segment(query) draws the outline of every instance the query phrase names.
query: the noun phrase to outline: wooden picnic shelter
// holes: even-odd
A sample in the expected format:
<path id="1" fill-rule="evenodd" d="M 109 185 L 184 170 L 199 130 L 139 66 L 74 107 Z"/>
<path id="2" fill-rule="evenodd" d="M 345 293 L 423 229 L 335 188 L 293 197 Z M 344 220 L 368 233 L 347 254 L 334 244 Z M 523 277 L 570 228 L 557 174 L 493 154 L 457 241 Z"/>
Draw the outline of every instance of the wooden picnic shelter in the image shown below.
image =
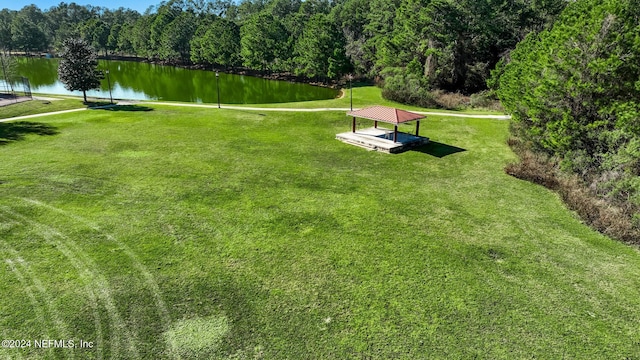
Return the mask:
<path id="1" fill-rule="evenodd" d="M 389 123 L 394 125 L 393 140 L 394 144 L 398 139 L 398 125 L 407 122 L 416 121 L 416 132 L 415 136 L 419 138 L 419 132 L 420 120 L 426 117 L 423 115 L 399 109 L 377 105 L 357 110 L 350 111 L 346 114 L 353 117 L 352 124 L 352 133 L 356 133 L 356 118 L 362 118 L 372 120 L 374 121 L 374 127 L 378 129 L 378 122 L 382 122 Z"/>

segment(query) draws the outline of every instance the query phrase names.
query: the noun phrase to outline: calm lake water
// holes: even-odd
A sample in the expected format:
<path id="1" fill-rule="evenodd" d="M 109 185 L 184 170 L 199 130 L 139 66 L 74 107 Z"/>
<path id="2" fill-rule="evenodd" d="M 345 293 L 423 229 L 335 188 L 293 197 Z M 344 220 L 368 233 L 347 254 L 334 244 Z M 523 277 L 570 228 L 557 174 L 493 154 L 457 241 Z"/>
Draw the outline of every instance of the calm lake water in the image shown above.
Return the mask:
<path id="1" fill-rule="evenodd" d="M 109 70 L 113 98 L 118 99 L 179 101 L 202 103 L 218 103 L 215 72 L 198 70 L 193 70 L 136 62 L 99 60 L 99 69 Z M 337 96 L 336 90 L 303 84 L 270 80 L 247 76 L 219 73 L 220 103 L 231 104 L 256 104 L 331 99 Z M 18 62 L 18 74 L 29 78 L 32 92 L 51 94 L 66 94 L 81 95 L 81 92 L 68 92 L 57 78 L 58 59 L 20 58 Z M 101 85 L 101 89 L 87 92 L 88 96 L 109 97 L 108 82 L 106 76 Z"/>

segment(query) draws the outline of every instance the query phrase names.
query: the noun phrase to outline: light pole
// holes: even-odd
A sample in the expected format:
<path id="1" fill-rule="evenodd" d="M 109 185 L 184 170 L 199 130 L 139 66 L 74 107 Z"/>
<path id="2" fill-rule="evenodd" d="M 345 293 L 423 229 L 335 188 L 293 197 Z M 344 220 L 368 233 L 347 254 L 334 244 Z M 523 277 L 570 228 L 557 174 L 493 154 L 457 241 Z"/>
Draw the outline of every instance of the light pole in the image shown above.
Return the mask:
<path id="1" fill-rule="evenodd" d="M 112 92 L 111 88 L 110 79 L 110 72 L 111 71 L 107 70 L 105 72 L 107 76 L 109 90 L 110 98 L 110 103 L 113 104 Z"/>
<path id="2" fill-rule="evenodd" d="M 350 74 L 348 76 L 349 81 L 350 93 L 350 108 L 352 112 L 353 110 L 353 101 L 352 86 L 352 82 L 353 76 L 354 75 Z"/>
<path id="3" fill-rule="evenodd" d="M 218 107 L 219 109 L 220 107 L 220 97 L 219 80 L 219 73 L 217 70 L 215 74 L 216 76 L 217 93 Z"/>

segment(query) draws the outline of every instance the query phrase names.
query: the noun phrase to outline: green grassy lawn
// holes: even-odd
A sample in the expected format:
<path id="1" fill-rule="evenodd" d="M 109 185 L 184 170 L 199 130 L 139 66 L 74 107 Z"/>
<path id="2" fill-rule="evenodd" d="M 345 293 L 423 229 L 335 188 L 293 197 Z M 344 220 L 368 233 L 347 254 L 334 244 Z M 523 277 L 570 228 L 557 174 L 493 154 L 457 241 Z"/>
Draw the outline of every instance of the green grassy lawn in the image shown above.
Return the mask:
<path id="1" fill-rule="evenodd" d="M 400 108 L 408 110 L 423 111 L 429 111 L 449 113 L 460 113 L 460 111 L 456 111 L 440 109 L 427 109 L 415 106 L 403 104 L 385 99 L 381 96 L 381 88 L 374 86 L 355 86 L 352 90 L 352 95 L 349 89 L 343 89 L 344 95 L 342 98 L 327 100 L 301 102 L 278 104 L 265 104 L 259 106 L 266 107 L 292 107 L 315 108 L 325 107 L 334 108 L 349 108 L 353 96 L 353 104 L 354 108 L 360 108 L 373 105 L 381 105 Z M 499 114 L 499 112 L 479 109 L 463 110 L 464 113 L 475 114 Z"/>
<path id="2" fill-rule="evenodd" d="M 3 339 L 73 339 L 94 342 L 90 349 L 1 349 L 2 358 L 118 358 L 281 359 L 554 358 L 613 359 L 640 358 L 640 255 L 636 249 L 613 241 L 585 227 L 550 190 L 504 175 L 503 166 L 516 158 L 506 145 L 507 121 L 430 117 L 420 128 L 434 143 L 417 150 L 394 156 L 365 150 L 335 141 L 335 133 L 349 130 L 349 119 L 341 112 L 315 113 L 278 113 L 153 106 L 152 112 L 92 110 L 43 118 L 13 130 L 47 127 L 49 135 L 30 134 L 0 146 L 0 294 L 0 331 Z"/>
<path id="3" fill-rule="evenodd" d="M 33 100 L 1 107 L 0 108 L 0 119 L 4 119 L 9 118 L 28 115 L 67 110 L 85 107 L 81 100 L 77 99 L 66 99 L 62 100 L 48 101 L 37 100 Z"/>
<path id="4" fill-rule="evenodd" d="M 360 108 L 373 105 L 381 105 L 417 111 L 428 111 L 448 113 L 489 114 L 502 114 L 500 112 L 478 109 L 457 111 L 438 109 L 428 109 L 399 103 L 382 98 L 381 93 L 381 89 L 375 86 L 359 86 L 353 88 L 353 108 Z M 349 109 L 351 101 L 351 94 L 349 89 L 345 89 L 345 96 L 336 99 L 285 103 L 255 104 L 240 105 L 234 104 L 232 106 L 260 107 L 267 108 L 342 108 Z"/>

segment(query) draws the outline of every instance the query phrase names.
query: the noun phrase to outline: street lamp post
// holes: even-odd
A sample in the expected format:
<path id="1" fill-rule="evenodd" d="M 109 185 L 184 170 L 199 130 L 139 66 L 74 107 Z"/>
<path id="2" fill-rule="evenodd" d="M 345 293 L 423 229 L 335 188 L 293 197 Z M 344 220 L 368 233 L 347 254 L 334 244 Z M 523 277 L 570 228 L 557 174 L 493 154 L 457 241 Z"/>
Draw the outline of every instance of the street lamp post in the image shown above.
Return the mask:
<path id="1" fill-rule="evenodd" d="M 220 107 L 220 96 L 219 79 L 219 73 L 217 70 L 215 74 L 216 76 L 217 93 L 218 107 L 219 109 Z"/>
<path id="2" fill-rule="evenodd" d="M 110 103 L 113 104 L 112 92 L 111 88 L 110 77 L 110 72 L 111 71 L 107 70 L 105 72 L 107 76 L 109 90 L 110 98 Z"/>

